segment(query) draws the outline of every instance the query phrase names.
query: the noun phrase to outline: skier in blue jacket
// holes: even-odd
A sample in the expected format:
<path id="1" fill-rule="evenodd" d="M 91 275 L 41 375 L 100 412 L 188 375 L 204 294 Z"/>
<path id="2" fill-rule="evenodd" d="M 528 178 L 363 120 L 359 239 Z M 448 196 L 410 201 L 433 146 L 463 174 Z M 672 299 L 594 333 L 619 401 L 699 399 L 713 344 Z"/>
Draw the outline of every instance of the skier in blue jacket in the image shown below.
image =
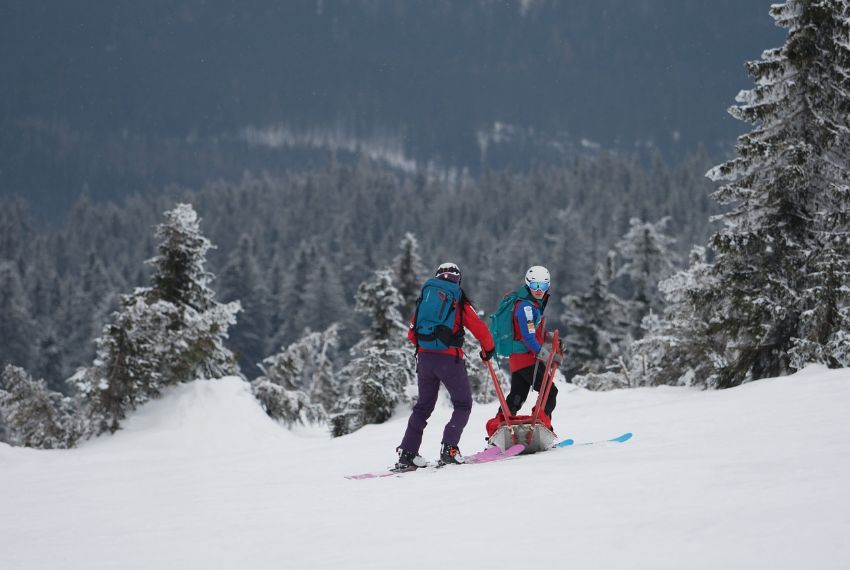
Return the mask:
<path id="1" fill-rule="evenodd" d="M 550 276 L 548 269 L 542 266 L 532 266 L 525 274 L 525 286 L 521 291 L 514 308 L 514 338 L 524 345 L 527 351 L 514 353 L 509 358 L 509 369 L 511 373 L 511 388 L 506 400 L 510 413 L 515 416 L 525 401 L 531 388 L 539 392 L 545 371 L 545 363 L 549 355 L 549 348 L 544 344 L 547 336 L 543 314 L 549 298 Z M 556 405 L 557 388 L 553 384 L 541 415 L 544 424 L 551 428 L 551 415 Z"/>

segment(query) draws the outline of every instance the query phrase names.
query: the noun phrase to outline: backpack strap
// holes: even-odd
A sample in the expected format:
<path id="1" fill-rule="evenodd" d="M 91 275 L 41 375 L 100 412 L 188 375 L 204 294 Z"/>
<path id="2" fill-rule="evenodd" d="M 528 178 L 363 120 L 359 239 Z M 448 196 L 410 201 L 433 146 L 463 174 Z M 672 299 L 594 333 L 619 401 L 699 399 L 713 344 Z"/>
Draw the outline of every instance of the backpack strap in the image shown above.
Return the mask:
<path id="1" fill-rule="evenodd" d="M 418 336 L 416 332 L 417 322 L 419 312 L 419 308 L 422 300 L 422 296 L 421 293 L 416 302 L 416 308 L 414 314 L 412 323 L 413 327 L 413 333 L 415 349 L 415 354 L 418 356 L 420 349 Z"/>
<path id="2" fill-rule="evenodd" d="M 460 312 L 459 317 L 459 327 L 458 334 L 463 335 L 464 333 L 464 327 L 463 322 L 465 305 L 468 301 L 465 292 L 461 287 L 461 293 L 460 297 L 458 301 L 458 306 L 456 310 Z M 460 355 L 460 348 L 458 347 L 455 352 L 455 361 L 458 362 Z"/>

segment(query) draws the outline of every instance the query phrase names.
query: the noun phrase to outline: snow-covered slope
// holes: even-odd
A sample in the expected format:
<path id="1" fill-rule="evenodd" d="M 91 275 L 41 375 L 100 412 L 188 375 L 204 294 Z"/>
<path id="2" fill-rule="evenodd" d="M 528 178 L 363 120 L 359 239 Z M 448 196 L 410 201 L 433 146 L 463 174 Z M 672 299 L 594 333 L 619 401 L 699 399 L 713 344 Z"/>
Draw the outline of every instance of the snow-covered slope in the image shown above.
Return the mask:
<path id="1" fill-rule="evenodd" d="M 594 394 L 562 384 L 554 424 L 561 435 L 585 441 L 633 431 L 636 437 L 626 444 L 575 447 L 489 464 L 451 468 L 377 480 L 349 481 L 343 475 L 381 468 L 393 461 L 406 416 L 333 441 L 317 430 L 287 431 L 266 417 L 242 382 L 235 378 L 182 384 L 143 408 L 115 436 L 99 438 L 71 451 L 35 451 L 0 445 L 0 569 L 198 568 L 271 569 L 312 568 L 354 569 L 459 567 L 598 568 L 819 568 L 850 568 L 850 428 L 850 371 L 812 367 L 792 377 L 762 381 L 715 393 L 668 387 Z M 475 408 L 460 448 L 470 453 L 483 447 L 483 422 L 496 411 L 494 405 Z M 449 408 L 439 407 L 426 433 L 422 454 L 434 458 Z"/>

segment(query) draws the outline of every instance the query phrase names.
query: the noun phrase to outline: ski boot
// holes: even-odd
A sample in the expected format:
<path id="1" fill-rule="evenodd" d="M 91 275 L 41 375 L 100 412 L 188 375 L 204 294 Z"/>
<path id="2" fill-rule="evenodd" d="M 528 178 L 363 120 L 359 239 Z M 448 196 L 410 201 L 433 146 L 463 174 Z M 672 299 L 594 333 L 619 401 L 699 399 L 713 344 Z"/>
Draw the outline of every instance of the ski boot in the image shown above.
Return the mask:
<path id="1" fill-rule="evenodd" d="M 456 445 L 451 445 L 443 443 L 441 448 L 440 457 L 440 464 L 445 465 L 460 464 L 464 463 L 464 459 L 459 449 Z"/>
<path id="2" fill-rule="evenodd" d="M 408 471 L 427 466 L 426 460 L 417 454 L 397 448 L 398 460 L 393 471 Z"/>

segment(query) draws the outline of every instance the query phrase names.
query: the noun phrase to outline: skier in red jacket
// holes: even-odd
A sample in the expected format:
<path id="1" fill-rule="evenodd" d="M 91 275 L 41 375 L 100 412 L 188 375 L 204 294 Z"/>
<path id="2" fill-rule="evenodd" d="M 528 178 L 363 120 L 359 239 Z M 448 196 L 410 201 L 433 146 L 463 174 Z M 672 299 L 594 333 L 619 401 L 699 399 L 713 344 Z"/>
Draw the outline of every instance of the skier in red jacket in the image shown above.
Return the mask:
<path id="1" fill-rule="evenodd" d="M 478 355 L 484 360 L 489 360 L 494 354 L 495 345 L 487 326 L 481 319 L 460 287 L 461 272 L 455 263 L 443 263 L 438 267 L 434 279 L 428 280 L 423 288 L 430 287 L 447 298 L 452 298 L 451 310 L 455 311 L 452 327 L 438 327 L 434 334 L 417 334 L 417 321 L 424 322 L 430 316 L 419 313 L 421 309 L 427 310 L 427 304 L 420 296 L 416 313 L 411 320 L 408 337 L 417 347 L 418 400 L 412 411 L 403 440 L 397 450 L 399 456 L 396 469 L 407 469 L 425 466 L 425 462 L 418 454 L 425 426 L 436 404 L 440 383 L 446 386 L 454 408 L 452 415 L 443 432 L 440 461 L 447 464 L 464 462 L 458 447 L 462 432 L 467 423 L 472 407 L 471 387 L 465 367 L 463 345 L 464 328 L 468 329 L 480 343 L 482 348 Z M 446 294 L 438 287 L 445 287 Z"/>

